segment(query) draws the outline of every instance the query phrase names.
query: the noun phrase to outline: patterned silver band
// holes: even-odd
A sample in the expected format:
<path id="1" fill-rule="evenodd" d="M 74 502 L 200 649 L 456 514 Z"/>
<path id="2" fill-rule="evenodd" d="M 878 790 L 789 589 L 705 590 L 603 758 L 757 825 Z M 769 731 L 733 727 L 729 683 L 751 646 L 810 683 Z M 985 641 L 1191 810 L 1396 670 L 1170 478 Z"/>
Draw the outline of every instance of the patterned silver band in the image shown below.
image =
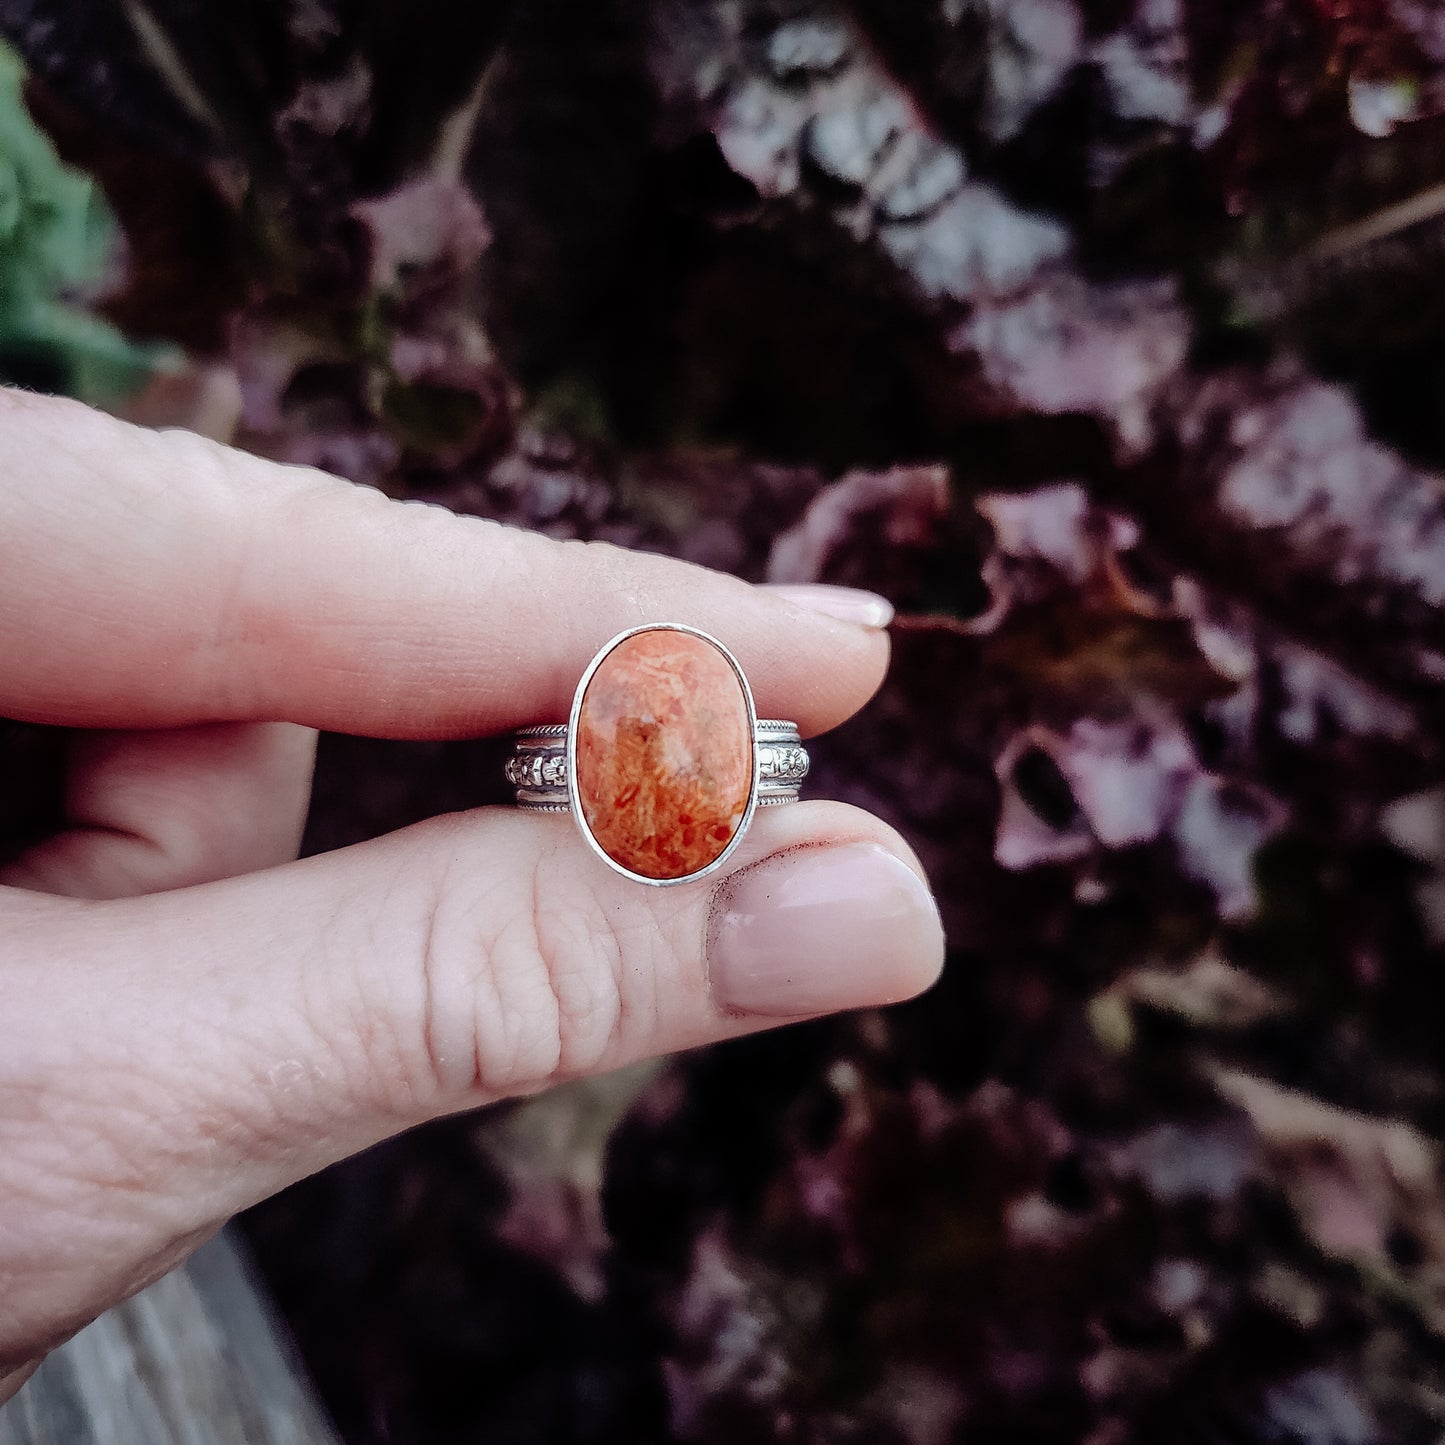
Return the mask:
<path id="1" fill-rule="evenodd" d="M 567 773 L 567 725 L 561 724 L 526 728 L 517 733 L 513 751 L 505 766 L 505 778 L 516 790 L 517 806 L 538 811 L 567 811 L 570 807 Z M 796 801 L 809 768 L 809 757 L 794 722 L 779 720 L 759 720 L 754 728 L 759 774 L 757 804 L 764 806 Z"/>

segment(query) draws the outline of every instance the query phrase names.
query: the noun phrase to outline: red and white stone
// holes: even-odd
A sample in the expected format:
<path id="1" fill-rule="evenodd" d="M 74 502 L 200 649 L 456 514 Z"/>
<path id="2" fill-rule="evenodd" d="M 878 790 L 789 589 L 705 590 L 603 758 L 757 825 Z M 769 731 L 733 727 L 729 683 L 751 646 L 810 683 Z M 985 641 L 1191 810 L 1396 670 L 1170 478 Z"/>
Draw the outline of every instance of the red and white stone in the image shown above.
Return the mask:
<path id="1" fill-rule="evenodd" d="M 753 787 L 754 741 L 749 705 L 741 680 L 726 655 L 710 641 L 686 632 L 656 628 L 622 639 L 599 663 L 586 686 L 576 720 L 575 773 L 578 800 L 589 831 L 604 853 L 622 867 L 650 879 L 668 880 L 688 877 L 715 862 L 732 842 L 745 817 Z"/>

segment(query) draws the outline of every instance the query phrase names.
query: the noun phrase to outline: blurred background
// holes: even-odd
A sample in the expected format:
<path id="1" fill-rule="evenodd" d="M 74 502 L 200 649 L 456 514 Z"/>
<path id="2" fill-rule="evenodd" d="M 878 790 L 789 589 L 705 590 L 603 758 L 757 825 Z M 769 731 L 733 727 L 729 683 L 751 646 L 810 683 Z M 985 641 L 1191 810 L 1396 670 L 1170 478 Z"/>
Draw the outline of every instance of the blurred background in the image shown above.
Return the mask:
<path id="1" fill-rule="evenodd" d="M 1445 9 L 1428 0 L 307 0 L 0 0 L 0 377 L 503 522 L 667 552 L 758 580 L 843 582 L 881 590 L 899 607 L 891 680 L 865 714 L 816 744 L 812 792 L 872 808 L 909 836 L 939 889 L 952 948 L 945 980 L 921 1003 L 791 1029 L 425 1129 L 296 1187 L 244 1221 L 250 1242 L 347 1445 L 799 1442 L 806 1445 L 1438 1445 L 1445 1437 L 1445 996 L 1445 767 Z M 503 800 L 500 742 L 402 744 L 324 737 L 307 850 L 333 848 L 441 811 Z M 13 724 L 0 733 L 7 850 L 50 826 L 64 736 Z"/>

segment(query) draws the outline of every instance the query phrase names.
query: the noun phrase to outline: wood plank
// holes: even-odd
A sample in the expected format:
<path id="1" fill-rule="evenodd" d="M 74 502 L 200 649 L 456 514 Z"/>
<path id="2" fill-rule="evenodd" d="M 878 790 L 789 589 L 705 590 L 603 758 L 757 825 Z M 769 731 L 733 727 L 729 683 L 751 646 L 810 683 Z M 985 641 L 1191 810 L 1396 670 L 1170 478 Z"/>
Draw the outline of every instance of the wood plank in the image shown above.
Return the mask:
<path id="1" fill-rule="evenodd" d="M 336 1438 L 238 1242 L 224 1232 L 182 1266 L 131 1300 L 108 1312 L 47 1359 L 14 1400 L 0 1409 L 0 1445 L 338 1445 Z"/>

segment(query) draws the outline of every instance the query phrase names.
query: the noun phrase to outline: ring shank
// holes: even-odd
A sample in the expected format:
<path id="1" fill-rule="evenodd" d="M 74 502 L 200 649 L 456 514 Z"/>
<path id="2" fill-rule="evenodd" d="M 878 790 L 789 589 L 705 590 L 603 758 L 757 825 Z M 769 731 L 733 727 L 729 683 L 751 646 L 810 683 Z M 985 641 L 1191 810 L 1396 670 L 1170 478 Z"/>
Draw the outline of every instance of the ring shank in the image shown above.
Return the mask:
<path id="1" fill-rule="evenodd" d="M 570 809 L 567 772 L 567 725 L 559 724 L 524 728 L 517 733 L 512 755 L 505 765 L 506 780 L 516 789 L 516 806 L 536 811 L 566 811 Z M 810 763 L 795 722 L 770 719 L 757 721 L 754 734 L 758 771 L 757 805 L 766 806 L 796 801 Z"/>

